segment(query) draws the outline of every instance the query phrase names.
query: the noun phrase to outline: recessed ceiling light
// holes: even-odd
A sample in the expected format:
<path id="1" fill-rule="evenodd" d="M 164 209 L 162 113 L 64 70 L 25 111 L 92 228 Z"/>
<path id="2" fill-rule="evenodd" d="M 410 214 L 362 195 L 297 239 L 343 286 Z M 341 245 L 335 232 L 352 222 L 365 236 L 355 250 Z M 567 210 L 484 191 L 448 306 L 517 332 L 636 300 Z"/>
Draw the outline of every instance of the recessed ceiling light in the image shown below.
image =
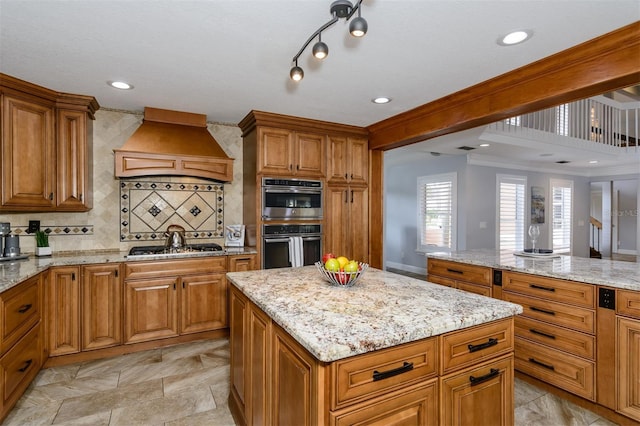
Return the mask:
<path id="1" fill-rule="evenodd" d="M 528 30 L 518 30 L 510 33 L 502 37 L 498 41 L 498 45 L 506 46 L 518 44 L 524 42 L 532 36 L 532 31 Z"/>
<path id="2" fill-rule="evenodd" d="M 483 143 L 478 146 L 482 147 L 488 147 L 491 145 L 488 143 Z"/>
<path id="3" fill-rule="evenodd" d="M 129 90 L 133 89 L 133 86 L 125 82 L 119 81 L 109 81 L 106 83 L 112 87 L 122 90 Z"/>
<path id="4" fill-rule="evenodd" d="M 598 160 L 591 160 L 590 159 L 589 164 L 597 164 L 598 162 Z"/>
<path id="5" fill-rule="evenodd" d="M 391 100 L 391 98 L 385 97 L 377 97 L 373 99 L 372 98 L 372 102 L 376 104 L 385 104 L 390 102 Z"/>

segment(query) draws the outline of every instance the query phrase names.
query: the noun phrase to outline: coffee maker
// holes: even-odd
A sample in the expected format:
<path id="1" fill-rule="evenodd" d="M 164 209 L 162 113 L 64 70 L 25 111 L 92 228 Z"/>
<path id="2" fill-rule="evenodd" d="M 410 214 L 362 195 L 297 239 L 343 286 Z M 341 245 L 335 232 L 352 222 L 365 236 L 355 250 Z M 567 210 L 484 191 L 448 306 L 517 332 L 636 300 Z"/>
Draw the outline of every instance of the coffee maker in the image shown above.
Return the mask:
<path id="1" fill-rule="evenodd" d="M 5 236 L 10 234 L 10 223 L 6 222 L 0 222 L 0 257 L 4 257 L 4 238 Z"/>
<path id="2" fill-rule="evenodd" d="M 19 236 L 17 235 L 11 234 L 10 227 L 10 223 L 4 222 L 0 222 L 0 260 L 14 260 L 27 258 L 28 256 L 20 254 L 20 249 Z"/>

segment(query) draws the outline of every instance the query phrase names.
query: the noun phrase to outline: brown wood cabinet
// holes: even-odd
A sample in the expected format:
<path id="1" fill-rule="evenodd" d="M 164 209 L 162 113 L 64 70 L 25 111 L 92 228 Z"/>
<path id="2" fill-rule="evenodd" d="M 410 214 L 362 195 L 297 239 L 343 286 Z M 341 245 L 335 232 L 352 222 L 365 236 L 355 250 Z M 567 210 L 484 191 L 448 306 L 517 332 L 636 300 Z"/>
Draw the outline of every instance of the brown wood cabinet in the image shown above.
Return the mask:
<path id="1" fill-rule="evenodd" d="M 258 173 L 262 175 L 271 175 L 281 177 L 293 176 L 322 178 L 325 174 L 325 136 L 321 134 L 303 133 L 284 129 L 261 127 L 258 131 Z"/>
<path id="2" fill-rule="evenodd" d="M 596 287 L 592 285 L 550 278 L 510 271 L 503 271 L 502 276 L 503 299 L 523 306 L 523 316 L 516 318 L 516 337 L 515 366 L 518 370 L 591 401 L 596 401 L 596 366 L 593 352 L 596 330 L 595 293 Z"/>
<path id="3" fill-rule="evenodd" d="M 492 296 L 492 268 L 476 265 L 472 265 L 440 259 L 427 258 L 427 270 L 428 274 L 427 279 L 430 282 L 490 297 Z"/>
<path id="4" fill-rule="evenodd" d="M 125 267 L 124 300 L 124 343 L 129 344 L 227 327 L 227 310 L 226 256 L 214 257 L 127 263 Z"/>
<path id="5" fill-rule="evenodd" d="M 326 204 L 325 247 L 324 251 L 333 253 L 337 256 L 345 256 L 356 261 L 368 262 L 369 257 L 368 248 L 368 228 L 369 224 L 368 217 L 368 188 L 355 186 L 327 186 L 325 196 Z"/>
<path id="6" fill-rule="evenodd" d="M 81 348 L 80 343 L 80 267 L 76 266 L 54 267 L 49 272 L 49 282 L 46 290 L 47 294 L 48 320 L 48 343 L 50 356 L 62 355 L 80 352 Z"/>
<path id="7" fill-rule="evenodd" d="M 618 290 L 616 303 L 617 323 L 617 351 L 618 357 L 616 365 L 617 390 L 618 398 L 617 410 L 626 416 L 640 422 L 640 292 Z"/>
<path id="8" fill-rule="evenodd" d="M 259 269 L 257 263 L 257 255 L 253 254 L 243 254 L 241 255 L 231 255 L 227 256 L 228 260 L 227 267 L 228 272 L 249 271 Z"/>
<path id="9" fill-rule="evenodd" d="M 91 122 L 94 112 L 100 107 L 93 97 L 58 93 L 0 73 L 0 116 L 2 131 L 0 138 L 0 150 L 2 154 L 2 163 L 0 211 L 87 211 L 92 207 L 91 170 L 92 137 Z"/>
<path id="10" fill-rule="evenodd" d="M 44 297 L 42 293 L 42 277 L 40 274 L 26 280 L 14 287 L 0 294 L 0 344 L 1 348 L 0 359 L 0 421 L 4 419 L 39 371 L 46 353 L 44 349 L 42 327 L 42 309 Z"/>
<path id="11" fill-rule="evenodd" d="M 121 264 L 82 265 L 81 311 L 82 337 L 81 347 L 82 351 L 115 346 L 122 344 L 122 281 Z"/>
<path id="12" fill-rule="evenodd" d="M 335 136 L 330 135 L 328 139 L 327 164 L 327 183 L 330 185 L 344 185 L 353 184 L 366 186 L 368 182 L 369 161 L 368 142 L 366 138 Z"/>
<path id="13" fill-rule="evenodd" d="M 513 424 L 513 319 L 509 318 L 401 345 L 327 363 L 319 361 L 235 287 L 230 285 L 231 391 L 229 397 L 229 406 L 237 423 L 243 425 L 268 425 L 291 424 L 299 425 L 396 424 L 436 424 L 440 418 L 440 424 Z"/>

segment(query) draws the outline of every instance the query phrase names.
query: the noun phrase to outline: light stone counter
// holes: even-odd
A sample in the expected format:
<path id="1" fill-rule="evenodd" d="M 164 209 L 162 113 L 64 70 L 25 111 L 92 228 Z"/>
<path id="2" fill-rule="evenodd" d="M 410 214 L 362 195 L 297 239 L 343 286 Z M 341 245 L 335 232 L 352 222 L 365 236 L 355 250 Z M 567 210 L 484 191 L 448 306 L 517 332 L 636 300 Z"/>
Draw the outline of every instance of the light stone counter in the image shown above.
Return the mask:
<path id="1" fill-rule="evenodd" d="M 518 305 L 429 283 L 424 281 L 370 268 L 355 286 L 349 287 L 333 286 L 323 280 L 314 266 L 228 273 L 227 277 L 242 292 L 320 361 L 328 362 L 429 337 L 515 315 L 522 313 L 522 308 Z"/>
<path id="2" fill-rule="evenodd" d="M 510 270 L 580 282 L 617 288 L 640 291 L 640 263 L 576 257 L 563 255 L 553 258 L 535 258 L 516 256 L 510 251 L 483 250 L 472 250 L 449 253 L 427 253 L 427 257 L 436 258 L 489 267 L 497 269 Z"/>
<path id="3" fill-rule="evenodd" d="M 98 264 L 132 261 L 140 261 L 168 259 L 176 259 L 198 257 L 250 254 L 256 254 L 255 248 L 249 247 L 245 248 L 227 248 L 223 251 L 203 253 L 187 253 L 168 256 L 164 255 L 152 256 L 141 259 L 135 259 L 127 260 L 127 251 L 105 251 L 101 252 L 89 251 L 85 252 L 57 253 L 49 257 L 40 257 L 30 254 L 28 259 L 12 261 L 8 260 L 0 261 L 0 292 L 5 291 L 23 281 L 44 271 L 50 267 L 59 266 Z"/>

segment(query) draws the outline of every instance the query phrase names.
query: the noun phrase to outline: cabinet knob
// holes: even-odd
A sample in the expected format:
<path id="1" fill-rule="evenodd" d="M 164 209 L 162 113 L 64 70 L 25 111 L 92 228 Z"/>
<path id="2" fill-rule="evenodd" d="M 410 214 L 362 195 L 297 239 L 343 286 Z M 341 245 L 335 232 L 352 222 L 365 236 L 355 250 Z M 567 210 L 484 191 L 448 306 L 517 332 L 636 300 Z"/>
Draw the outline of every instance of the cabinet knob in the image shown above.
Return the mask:
<path id="1" fill-rule="evenodd" d="M 298 165 L 296 165 L 296 170 L 300 170 L 300 166 Z"/>
<path id="2" fill-rule="evenodd" d="M 354 192 L 355 191 L 351 190 L 351 203 L 355 202 L 354 201 L 354 196 L 353 198 Z"/>
<path id="3" fill-rule="evenodd" d="M 49 196 L 49 200 L 53 200 L 54 198 L 54 194 L 52 191 Z"/>
<path id="4" fill-rule="evenodd" d="M 83 195 L 81 192 L 79 195 L 79 200 L 82 201 L 83 201 Z"/>
<path id="5" fill-rule="evenodd" d="M 349 179 L 348 178 L 348 173 L 345 173 L 345 180 Z"/>

